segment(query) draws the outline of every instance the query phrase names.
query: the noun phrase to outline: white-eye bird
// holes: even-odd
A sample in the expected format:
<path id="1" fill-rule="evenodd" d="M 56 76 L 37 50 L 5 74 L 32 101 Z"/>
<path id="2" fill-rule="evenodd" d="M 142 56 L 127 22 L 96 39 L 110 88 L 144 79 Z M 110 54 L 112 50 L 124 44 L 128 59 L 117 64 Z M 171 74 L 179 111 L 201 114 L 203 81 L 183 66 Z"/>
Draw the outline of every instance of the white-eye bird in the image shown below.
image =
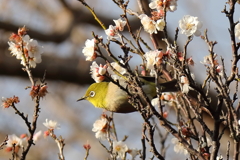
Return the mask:
<path id="1" fill-rule="evenodd" d="M 76 101 L 87 100 L 92 103 L 95 107 L 104 109 L 112 112 L 121 113 L 128 113 L 136 111 L 136 110 L 128 101 L 128 96 L 126 92 L 118 87 L 118 86 L 111 82 L 102 82 L 98 83 L 94 83 L 90 85 L 85 94 L 82 98 L 81 98 Z M 142 84 L 142 87 L 144 91 L 150 100 L 156 97 L 156 87 L 155 83 L 145 80 L 141 80 Z M 177 86 L 177 80 L 173 80 L 171 81 L 159 84 L 160 91 L 162 92 L 175 92 L 179 90 Z"/>

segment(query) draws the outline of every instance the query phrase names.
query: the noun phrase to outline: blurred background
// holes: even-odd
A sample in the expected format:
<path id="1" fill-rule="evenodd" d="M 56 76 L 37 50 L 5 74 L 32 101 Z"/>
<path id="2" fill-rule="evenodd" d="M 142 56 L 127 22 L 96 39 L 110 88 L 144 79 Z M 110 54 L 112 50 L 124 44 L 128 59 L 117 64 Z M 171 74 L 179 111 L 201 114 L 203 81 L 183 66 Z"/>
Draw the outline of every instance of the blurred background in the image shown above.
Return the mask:
<path id="1" fill-rule="evenodd" d="M 46 80 L 48 87 L 48 94 L 41 102 L 41 111 L 38 122 L 38 130 L 46 131 L 42 123 L 47 119 L 59 121 L 61 129 L 55 131 L 56 135 L 61 135 L 65 140 L 66 145 L 64 151 L 65 159 L 74 159 L 78 158 L 83 159 L 85 152 L 83 145 L 88 142 L 92 147 L 90 151 L 89 159 L 107 159 L 108 155 L 104 149 L 99 143 L 92 131 L 93 123 L 102 115 L 102 110 L 94 108 L 88 101 L 76 102 L 85 92 L 88 85 L 94 82 L 90 77 L 89 70 L 90 62 L 86 62 L 82 52 L 83 47 L 86 39 L 92 39 L 91 32 L 103 37 L 106 43 L 106 37 L 105 33 L 95 21 L 93 17 L 90 13 L 81 3 L 76 0 L 43 0 L 39 1 L 27 0 L 0 0 L 0 97 L 6 97 L 19 96 L 20 102 L 16 107 L 21 111 L 29 115 L 29 119 L 32 118 L 34 103 L 29 95 L 30 90 L 25 90 L 25 87 L 31 84 L 26 74 L 21 68 L 20 61 L 10 55 L 7 42 L 9 37 L 12 32 L 17 32 L 18 28 L 25 25 L 29 30 L 28 34 L 34 39 L 38 40 L 39 44 L 44 47 L 44 53 L 42 56 L 42 63 L 37 65 L 33 72 L 34 79 L 40 79 L 43 75 L 45 70 L 47 71 Z M 221 13 L 225 4 L 225 0 L 180 0 L 177 9 L 174 13 L 168 13 L 167 19 L 168 31 L 170 38 L 174 37 L 176 27 L 178 27 L 178 21 L 185 15 L 189 15 L 199 17 L 199 20 L 203 22 L 202 32 L 207 28 L 210 41 L 215 39 L 218 43 L 215 49 L 216 53 L 225 59 L 226 70 L 230 72 L 230 60 L 231 50 L 228 29 L 229 24 L 225 14 Z M 141 149 L 141 134 L 143 121 L 138 113 L 133 113 L 129 114 L 114 114 L 119 140 L 126 135 L 130 136 L 126 142 L 129 147 Z M 4 141 L 4 136 L 12 134 L 20 135 L 27 132 L 26 126 L 21 118 L 15 114 L 12 108 L 0 110 L 0 142 Z M 123 12 L 111 0 L 87 0 L 87 2 L 95 11 L 107 28 L 109 24 L 114 24 L 113 19 L 118 19 Z M 206 76 L 204 66 L 200 63 L 204 56 L 208 55 L 208 49 L 204 41 L 199 38 L 194 38 L 193 42 L 189 44 L 188 57 L 192 56 L 195 62 L 195 66 L 191 68 L 196 77 L 197 81 L 201 82 Z M 51 138 L 42 139 L 30 150 L 27 160 L 57 160 L 58 147 Z M 167 151 L 167 159 L 173 159 L 183 155 L 176 154 L 172 150 L 173 146 L 170 141 L 172 137 L 168 138 L 169 151 Z M 135 30 L 139 28 L 140 22 L 136 17 L 129 16 L 130 22 Z M 129 8 L 139 12 L 138 6 L 136 0 L 130 0 Z M 179 39 L 178 43 L 181 49 L 187 39 L 184 35 L 179 35 Z M 2 150 L 0 152 L 0 159 L 9 159 L 12 155 Z M 138 57 L 134 57 L 131 61 L 133 68 L 141 62 Z M 235 21 L 239 20 L 240 16 L 240 6 L 236 5 Z M 144 40 L 150 43 L 149 37 L 144 33 L 142 33 Z M 118 55 L 119 48 L 113 46 L 112 50 Z M 144 1 L 146 6 L 150 2 Z"/>

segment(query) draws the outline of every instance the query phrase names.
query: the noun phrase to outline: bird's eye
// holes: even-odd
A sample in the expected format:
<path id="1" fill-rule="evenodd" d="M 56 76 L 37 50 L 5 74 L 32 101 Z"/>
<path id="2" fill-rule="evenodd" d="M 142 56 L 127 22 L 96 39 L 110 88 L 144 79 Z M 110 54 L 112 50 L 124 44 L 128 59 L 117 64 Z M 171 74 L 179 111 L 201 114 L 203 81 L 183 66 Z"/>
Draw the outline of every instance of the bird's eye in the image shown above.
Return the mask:
<path id="1" fill-rule="evenodd" d="M 94 97 L 95 96 L 95 92 L 93 91 L 91 91 L 89 95 L 91 96 L 89 97 Z"/>

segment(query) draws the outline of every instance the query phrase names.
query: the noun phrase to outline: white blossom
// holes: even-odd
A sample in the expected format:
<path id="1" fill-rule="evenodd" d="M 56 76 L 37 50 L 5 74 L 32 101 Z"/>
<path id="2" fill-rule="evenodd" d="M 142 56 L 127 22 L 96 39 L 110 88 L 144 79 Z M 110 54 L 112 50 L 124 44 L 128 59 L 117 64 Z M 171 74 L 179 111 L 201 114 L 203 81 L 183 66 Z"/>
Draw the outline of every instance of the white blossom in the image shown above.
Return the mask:
<path id="1" fill-rule="evenodd" d="M 158 21 L 157 19 L 156 26 L 157 30 L 159 31 L 163 31 L 164 27 L 165 27 L 165 23 L 164 19 L 159 19 Z"/>
<path id="2" fill-rule="evenodd" d="M 146 14 L 142 14 L 138 17 L 141 19 L 141 22 L 144 28 L 144 30 L 150 34 L 156 33 L 155 34 L 157 33 L 156 22 L 148 17 Z"/>
<path id="3" fill-rule="evenodd" d="M 98 83 L 103 81 L 105 78 L 104 76 L 107 72 L 107 67 L 105 64 L 104 66 L 101 64 L 99 65 L 94 61 L 90 67 L 90 70 L 91 76 L 95 81 L 96 82 Z"/>
<path id="4" fill-rule="evenodd" d="M 172 0 L 168 1 L 164 0 L 152 0 L 152 1 L 149 5 L 150 8 L 153 9 L 161 10 L 165 9 L 163 8 L 164 6 L 164 2 L 166 5 L 166 11 L 169 11 L 174 12 L 177 8 L 177 0 Z"/>
<path id="5" fill-rule="evenodd" d="M 194 17 L 189 15 L 185 15 L 179 22 L 179 26 L 181 29 L 181 33 L 186 35 L 188 36 L 192 36 L 194 34 L 196 36 L 200 36 L 201 34 L 200 30 L 199 30 L 202 26 L 202 21 L 201 23 L 198 19 L 198 17 Z"/>
<path id="6" fill-rule="evenodd" d="M 154 65 L 157 65 L 161 63 L 161 60 L 163 56 L 163 53 L 161 51 L 157 50 L 153 50 L 153 51 L 146 52 L 144 56 L 146 60 L 147 63 L 146 66 L 147 69 L 154 69 Z"/>
<path id="7" fill-rule="evenodd" d="M 21 50 L 19 45 L 15 44 L 15 43 L 10 41 L 9 43 L 8 41 L 9 49 L 14 57 L 15 55 L 17 59 L 22 59 L 23 54 Z"/>
<path id="8" fill-rule="evenodd" d="M 22 139 L 17 136 L 14 134 L 10 135 L 8 135 L 7 146 L 8 147 L 14 147 L 12 146 L 17 147 L 22 147 L 23 146 L 22 142 L 23 143 Z"/>
<path id="9" fill-rule="evenodd" d="M 97 133 L 95 133 L 95 136 L 97 139 L 106 140 L 108 136 L 108 131 L 110 135 L 111 131 L 112 133 L 112 130 L 109 124 L 107 119 L 102 117 L 101 119 L 97 120 L 94 122 L 92 131 Z"/>
<path id="10" fill-rule="evenodd" d="M 160 1 L 161 3 L 161 0 L 153 0 L 149 5 L 150 8 L 153 9 L 159 9 L 159 5 L 158 5 Z"/>
<path id="11" fill-rule="evenodd" d="M 47 118 L 45 123 L 43 123 L 44 126 L 51 130 L 57 129 L 61 128 L 60 127 L 57 121 L 49 120 Z"/>
<path id="12" fill-rule="evenodd" d="M 117 20 L 113 20 L 116 26 L 115 26 L 117 30 L 122 31 L 123 31 L 125 24 L 126 26 L 126 21 L 124 21 L 120 18 Z"/>
<path id="13" fill-rule="evenodd" d="M 126 144 L 121 141 L 114 141 L 113 144 L 113 153 L 117 153 L 118 154 L 117 158 L 119 158 L 123 159 L 125 156 L 125 154 L 128 150 L 128 148 Z"/>
<path id="14" fill-rule="evenodd" d="M 116 26 L 110 25 L 108 29 L 105 30 L 106 35 L 107 35 L 109 40 L 113 39 L 113 38 L 117 39 L 115 38 L 119 38 L 118 31 L 116 28 Z"/>
<path id="15" fill-rule="evenodd" d="M 88 38 L 85 43 L 85 47 L 83 48 L 82 52 L 86 58 L 86 61 L 92 61 L 96 59 L 97 57 L 97 53 L 95 51 L 95 39 L 89 40 Z"/>
<path id="16" fill-rule="evenodd" d="M 26 45 L 26 49 L 28 49 L 28 55 L 30 58 L 37 57 L 43 53 L 43 48 L 39 46 L 38 47 L 38 42 L 36 40 L 32 39 L 29 39 L 31 38 L 27 35 L 26 34 L 23 38 L 24 42 L 28 43 Z"/>
<path id="17" fill-rule="evenodd" d="M 28 52 L 28 58 L 30 66 L 34 68 L 36 67 L 36 63 L 41 63 L 42 60 L 41 55 L 43 52 L 43 47 L 38 45 L 38 42 L 36 40 L 32 39 L 31 40 L 29 35 L 25 35 L 23 38 L 24 43 L 26 43 L 25 45 Z M 24 61 L 22 64 L 24 65 Z"/>

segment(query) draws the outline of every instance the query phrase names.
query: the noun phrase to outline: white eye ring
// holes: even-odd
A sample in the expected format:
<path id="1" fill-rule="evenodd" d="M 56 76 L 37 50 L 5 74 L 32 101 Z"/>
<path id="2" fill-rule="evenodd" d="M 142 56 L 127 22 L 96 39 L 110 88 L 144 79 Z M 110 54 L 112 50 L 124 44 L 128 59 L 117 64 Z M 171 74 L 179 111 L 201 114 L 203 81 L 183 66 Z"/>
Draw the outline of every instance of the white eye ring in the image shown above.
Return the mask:
<path id="1" fill-rule="evenodd" d="M 89 97 L 94 97 L 95 96 L 95 92 L 93 91 L 91 91 L 89 95 L 91 96 Z"/>

